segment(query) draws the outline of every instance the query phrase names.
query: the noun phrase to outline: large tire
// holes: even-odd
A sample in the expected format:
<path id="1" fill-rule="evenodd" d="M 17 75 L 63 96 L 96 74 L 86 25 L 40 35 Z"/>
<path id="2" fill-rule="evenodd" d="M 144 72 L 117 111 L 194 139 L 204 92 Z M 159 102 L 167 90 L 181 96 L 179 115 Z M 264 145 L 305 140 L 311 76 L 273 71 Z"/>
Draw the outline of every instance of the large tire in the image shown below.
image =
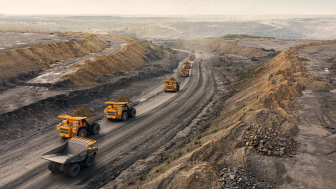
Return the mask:
<path id="1" fill-rule="evenodd" d="M 69 166 L 67 174 L 68 176 L 73 178 L 77 176 L 80 171 L 80 165 L 77 163 L 73 163 L 75 164 L 72 164 Z"/>
<path id="2" fill-rule="evenodd" d="M 54 162 L 50 161 L 48 163 L 48 169 L 51 171 L 53 171 L 52 167 Z"/>
<path id="3" fill-rule="evenodd" d="M 100 129 L 100 125 L 96 123 L 96 124 L 93 125 L 92 130 L 92 134 L 96 135 L 97 134 L 99 133 Z"/>
<path id="4" fill-rule="evenodd" d="M 128 119 L 128 115 L 127 111 L 124 111 L 122 114 L 121 118 L 124 122 L 125 121 Z"/>
<path id="5" fill-rule="evenodd" d="M 92 166 L 94 164 L 95 160 L 95 155 L 91 154 L 93 155 L 88 156 L 86 160 L 85 161 L 85 166 L 88 167 Z"/>
<path id="6" fill-rule="evenodd" d="M 134 108 L 133 107 L 130 111 L 130 117 L 135 117 L 136 115 L 136 109 Z"/>
<path id="7" fill-rule="evenodd" d="M 80 137 L 86 138 L 87 134 L 87 130 L 84 128 L 80 128 L 78 131 L 77 136 Z"/>
<path id="8" fill-rule="evenodd" d="M 53 162 L 52 167 L 52 171 L 56 173 L 59 173 L 60 172 L 59 168 L 59 164 L 55 162 Z"/>

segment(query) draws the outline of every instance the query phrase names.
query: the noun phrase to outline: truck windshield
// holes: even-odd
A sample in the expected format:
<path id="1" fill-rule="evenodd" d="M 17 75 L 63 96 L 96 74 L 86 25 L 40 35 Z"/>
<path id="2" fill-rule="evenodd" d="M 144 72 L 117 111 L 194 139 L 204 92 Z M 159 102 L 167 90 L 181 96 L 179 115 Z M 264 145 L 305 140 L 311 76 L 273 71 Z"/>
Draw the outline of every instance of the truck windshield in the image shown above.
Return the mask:
<path id="1" fill-rule="evenodd" d="M 122 109 L 122 106 L 118 106 L 119 109 Z"/>

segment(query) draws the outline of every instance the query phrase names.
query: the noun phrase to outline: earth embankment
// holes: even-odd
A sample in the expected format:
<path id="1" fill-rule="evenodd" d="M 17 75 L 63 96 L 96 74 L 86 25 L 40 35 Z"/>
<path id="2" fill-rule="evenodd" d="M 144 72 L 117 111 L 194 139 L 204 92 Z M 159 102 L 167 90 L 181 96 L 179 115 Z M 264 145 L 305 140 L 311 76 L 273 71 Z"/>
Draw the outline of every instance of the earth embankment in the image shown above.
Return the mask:
<path id="1" fill-rule="evenodd" d="M 97 57 L 92 61 L 88 60 L 84 61 L 84 65 L 80 67 L 78 71 L 73 74 L 66 77 L 64 79 L 72 77 L 71 81 L 77 84 L 83 85 L 84 84 L 89 84 L 95 82 L 95 78 L 97 78 L 102 75 L 107 75 L 115 72 L 126 71 L 131 71 L 139 66 L 147 64 L 143 58 L 146 50 L 146 48 L 142 46 L 139 42 L 133 41 L 128 44 L 120 51 L 105 55 Z"/>
<path id="2" fill-rule="evenodd" d="M 13 50 L 8 50 L 4 53 L 0 53 L 0 81 L 7 80 L 18 76 L 21 74 L 27 74 L 34 71 L 44 70 L 51 66 L 53 63 L 72 58 L 85 55 L 103 50 L 107 45 L 107 43 L 95 35 L 88 35 L 85 39 L 77 41 L 61 42 L 45 44 L 31 47 Z"/>

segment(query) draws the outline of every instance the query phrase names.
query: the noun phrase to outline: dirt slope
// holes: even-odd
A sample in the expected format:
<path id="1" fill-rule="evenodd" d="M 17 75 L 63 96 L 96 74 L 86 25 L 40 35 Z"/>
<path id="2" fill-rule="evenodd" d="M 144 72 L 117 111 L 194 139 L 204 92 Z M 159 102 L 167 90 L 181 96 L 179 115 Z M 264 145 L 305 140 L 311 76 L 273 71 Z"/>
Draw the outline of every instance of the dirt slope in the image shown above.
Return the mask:
<path id="1" fill-rule="evenodd" d="M 269 53 L 262 50 L 258 48 L 252 47 L 246 47 L 234 44 L 234 43 L 226 41 L 227 40 L 221 39 L 214 39 L 214 40 L 208 43 L 207 46 L 208 49 L 217 52 L 222 53 L 235 54 L 243 56 L 249 58 L 253 56 L 264 57 L 262 56 L 267 56 Z"/>
<path id="2" fill-rule="evenodd" d="M 32 47 L 14 50 L 9 50 L 4 53 L 0 53 L 0 81 L 15 77 L 21 74 L 26 74 L 33 71 L 43 70 L 47 68 L 55 62 L 64 60 L 79 56 L 82 56 L 90 53 L 97 52 L 105 48 L 107 43 L 100 39 L 95 35 L 89 35 L 83 40 L 77 41 L 63 42 L 51 43 Z"/>
<path id="3" fill-rule="evenodd" d="M 247 74 L 240 77 L 243 81 L 237 88 L 233 96 L 227 100 L 223 106 L 221 115 L 213 121 L 209 129 L 194 138 L 194 144 L 186 145 L 179 151 L 187 154 L 179 158 L 170 158 L 160 165 L 161 169 L 157 172 L 154 168 L 148 172 L 152 176 L 143 183 L 138 183 L 136 187 L 145 188 L 199 188 L 203 187 L 212 188 L 230 188 L 234 186 L 241 187 L 255 178 L 260 182 L 254 186 L 263 186 L 268 185 L 268 187 L 281 186 L 292 188 L 306 188 L 317 186 L 309 180 L 314 178 L 306 179 L 310 171 L 321 174 L 320 169 L 316 163 L 313 171 L 308 165 L 311 154 L 304 154 L 309 147 L 305 146 L 301 147 L 300 141 L 307 143 L 304 138 L 312 138 L 313 131 L 301 125 L 302 115 L 298 116 L 297 111 L 304 108 L 296 99 L 302 95 L 302 91 L 306 89 L 317 90 L 329 90 L 336 87 L 314 76 L 305 68 L 306 64 L 299 56 L 299 49 L 331 44 L 336 44 L 336 40 L 333 41 L 317 41 L 288 48 L 277 56 L 251 70 Z M 235 171 L 228 175 L 226 169 L 236 170 L 239 166 L 243 168 L 247 176 L 237 177 Z M 318 137 L 322 137 L 323 132 L 319 132 L 314 139 L 315 143 Z M 330 174 L 325 174 L 320 183 L 325 178 L 329 178 Z M 294 164 L 296 164 L 294 172 L 291 168 Z M 330 186 L 329 179 L 325 186 Z M 327 169 L 326 162 L 322 168 Z M 312 84 L 318 82 L 318 87 Z M 321 142 L 318 148 L 325 143 Z M 306 175 L 302 170 L 308 171 Z M 330 151 L 327 155 L 334 154 Z M 252 184 L 246 187 L 252 188 Z M 224 178 L 230 177 L 229 181 Z M 303 169 L 300 165 L 305 165 Z M 294 185 L 290 184 L 294 180 Z M 329 137 L 328 141 L 333 140 Z"/>
<path id="4" fill-rule="evenodd" d="M 97 78 L 102 75 L 106 75 L 110 74 L 114 72 L 127 71 L 131 71 L 137 67 L 146 64 L 143 58 L 143 56 L 146 50 L 140 43 L 136 41 L 132 41 L 124 47 L 121 51 L 110 54 L 97 57 L 93 61 L 89 60 L 84 61 L 85 64 L 82 66 L 75 73 L 63 78 L 66 79 L 72 77 L 71 80 L 76 84 L 82 85 L 91 83 L 95 82 L 95 78 Z"/>

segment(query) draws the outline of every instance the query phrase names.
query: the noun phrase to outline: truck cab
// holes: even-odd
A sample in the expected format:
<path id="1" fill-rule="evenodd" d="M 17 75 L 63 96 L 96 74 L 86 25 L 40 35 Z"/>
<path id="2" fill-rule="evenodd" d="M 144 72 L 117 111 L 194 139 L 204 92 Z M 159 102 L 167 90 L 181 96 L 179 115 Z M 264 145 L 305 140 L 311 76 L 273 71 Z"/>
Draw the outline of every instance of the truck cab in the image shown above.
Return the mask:
<path id="1" fill-rule="evenodd" d="M 226 57 L 221 58 L 223 59 L 219 59 L 222 61 L 226 62 L 227 61 Z"/>
<path id="2" fill-rule="evenodd" d="M 109 104 L 109 105 L 104 111 L 104 112 L 107 116 L 108 119 L 115 119 L 122 120 L 124 121 L 128 119 L 128 117 L 135 117 L 136 113 L 136 112 L 135 108 L 130 107 L 128 102 L 114 102 L 108 101 L 110 102 L 105 102 L 105 104 Z"/>
<path id="3" fill-rule="evenodd" d="M 165 84 L 164 86 L 165 92 L 174 92 L 172 91 L 176 92 L 179 91 L 179 85 L 178 81 L 174 80 L 164 80 Z"/>
<path id="4" fill-rule="evenodd" d="M 189 76 L 189 70 L 187 69 L 181 69 L 181 71 L 180 72 L 182 77 L 186 77 Z"/>
<path id="5" fill-rule="evenodd" d="M 70 115 L 66 114 L 58 116 L 58 117 L 63 119 L 61 123 L 59 123 L 56 127 L 58 131 L 59 129 L 60 135 L 61 137 L 66 138 L 71 138 L 75 136 L 83 137 L 85 138 L 89 132 L 93 134 L 98 134 L 100 130 L 100 125 L 95 122 L 101 119 L 100 115 L 89 119 L 86 117 L 73 117 Z"/>
<path id="6" fill-rule="evenodd" d="M 187 61 L 187 62 L 184 63 L 184 67 L 185 69 L 189 69 L 191 67 L 191 63 Z"/>

